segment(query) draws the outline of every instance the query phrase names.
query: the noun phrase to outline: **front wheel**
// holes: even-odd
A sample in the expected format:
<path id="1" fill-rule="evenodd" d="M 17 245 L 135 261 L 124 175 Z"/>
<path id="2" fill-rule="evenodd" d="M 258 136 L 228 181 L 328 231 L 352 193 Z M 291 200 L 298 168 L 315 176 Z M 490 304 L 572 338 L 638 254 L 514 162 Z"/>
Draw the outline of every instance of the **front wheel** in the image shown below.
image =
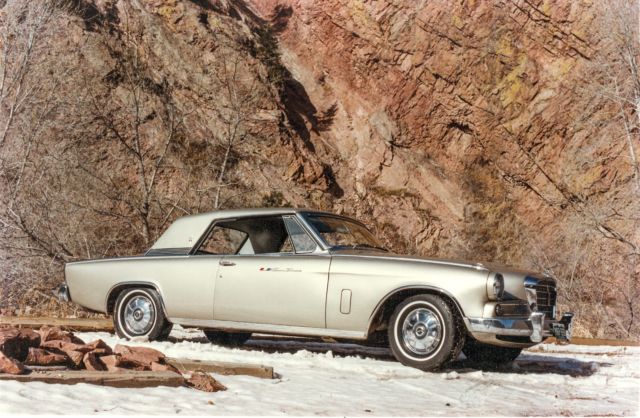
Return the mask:
<path id="1" fill-rule="evenodd" d="M 429 294 L 423 294 L 408 298 L 397 306 L 389 321 L 388 336 L 391 350 L 398 361 L 405 365 L 417 368 L 426 371 L 435 369 L 443 365 L 453 357 L 452 352 L 459 350 L 458 335 L 455 319 L 450 307 L 441 297 Z"/>
<path id="2" fill-rule="evenodd" d="M 478 341 L 468 338 L 462 350 L 465 356 L 470 360 L 477 363 L 500 364 L 511 362 L 518 357 L 522 350 L 521 348 L 515 348 L 495 346 L 478 342 Z"/>
<path id="3" fill-rule="evenodd" d="M 163 312 L 159 294 L 153 289 L 143 288 L 125 289 L 120 293 L 116 301 L 113 319 L 116 332 L 119 337 L 129 339 L 140 337 L 152 340 L 156 340 L 168 334 L 171 325 L 166 319 Z"/>
<path id="4" fill-rule="evenodd" d="M 214 330 L 203 330 L 204 333 L 209 341 L 216 344 L 227 346 L 241 346 L 251 337 L 251 333 L 232 333 Z"/>

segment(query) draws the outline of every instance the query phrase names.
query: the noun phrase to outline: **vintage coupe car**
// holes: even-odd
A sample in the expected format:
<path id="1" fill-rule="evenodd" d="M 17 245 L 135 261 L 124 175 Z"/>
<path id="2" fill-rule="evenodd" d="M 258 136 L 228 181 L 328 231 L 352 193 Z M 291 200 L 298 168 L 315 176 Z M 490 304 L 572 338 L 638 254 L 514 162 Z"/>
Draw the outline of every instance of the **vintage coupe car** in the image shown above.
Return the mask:
<path id="1" fill-rule="evenodd" d="M 523 348 L 531 346 L 552 335 L 565 340 L 570 338 L 572 314 L 566 313 L 557 321 L 555 280 L 539 274 L 484 264 L 403 256 L 388 252 L 362 223 L 349 218 L 319 211 L 286 208 L 227 210 L 182 217 L 176 220 L 144 255 L 66 263 L 65 282 L 58 291 L 60 297 L 92 310 L 112 314 L 117 334 L 128 339 L 136 337 L 159 339 L 167 336 L 173 324 L 202 328 L 210 341 L 227 344 L 242 344 L 254 333 L 325 337 L 337 340 L 389 345 L 396 358 L 404 364 L 426 370 L 434 369 L 457 357 L 462 350 L 469 359 L 480 361 L 504 362 L 514 360 Z"/>

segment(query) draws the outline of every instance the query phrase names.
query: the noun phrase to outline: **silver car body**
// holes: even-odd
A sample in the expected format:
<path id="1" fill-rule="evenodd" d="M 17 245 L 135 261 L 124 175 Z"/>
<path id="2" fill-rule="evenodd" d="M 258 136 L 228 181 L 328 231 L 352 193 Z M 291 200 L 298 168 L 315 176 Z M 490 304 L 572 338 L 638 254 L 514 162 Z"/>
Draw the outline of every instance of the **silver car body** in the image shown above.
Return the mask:
<path id="1" fill-rule="evenodd" d="M 386 302 L 398 295 L 422 292 L 435 293 L 447 298 L 456 308 L 470 334 L 480 341 L 502 346 L 527 347 L 555 333 L 559 323 L 570 323 L 570 316 L 556 321 L 554 280 L 536 273 L 470 262 L 402 256 L 378 251 L 348 250 L 332 251 L 305 219 L 305 214 L 322 213 L 303 209 L 245 209 L 220 211 L 183 217 L 175 221 L 145 255 L 74 262 L 66 264 L 65 273 L 68 296 L 74 302 L 93 311 L 112 313 L 114 297 L 123 288 L 135 286 L 154 287 L 160 295 L 165 315 L 174 324 L 216 329 L 363 340 L 385 325 L 381 320 Z M 214 224 L 225 220 L 269 215 L 294 217 L 318 245 L 312 253 L 298 254 L 294 253 L 214 255 L 195 255 L 194 250 Z M 488 287 L 497 273 L 504 277 L 505 300 L 492 300 Z"/>

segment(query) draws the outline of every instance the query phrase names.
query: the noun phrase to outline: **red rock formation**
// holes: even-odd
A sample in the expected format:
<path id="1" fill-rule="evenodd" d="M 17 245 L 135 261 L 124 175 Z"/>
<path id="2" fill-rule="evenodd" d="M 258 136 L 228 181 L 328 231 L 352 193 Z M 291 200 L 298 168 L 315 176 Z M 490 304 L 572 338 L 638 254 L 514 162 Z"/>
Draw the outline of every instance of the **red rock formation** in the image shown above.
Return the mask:
<path id="1" fill-rule="evenodd" d="M 426 255 L 449 256 L 496 261 L 551 271 L 561 282 L 560 300 L 578 312 L 578 332 L 589 333 L 640 331 L 624 303 L 626 293 L 639 295 L 637 249 L 640 245 L 640 228 L 633 213 L 640 210 L 629 149 L 635 142 L 636 156 L 640 138 L 634 133 L 628 140 L 613 103 L 601 99 L 605 86 L 593 82 L 611 70 L 625 86 L 631 82 L 618 51 L 623 47 L 606 42 L 620 22 L 598 3 L 532 1 L 394 2 L 283 0 L 249 0 L 253 8 L 277 33 L 283 62 L 305 93 L 306 106 L 294 99 L 290 106 L 301 108 L 299 131 L 306 132 L 318 158 L 330 166 L 344 197 L 332 201 L 332 209 L 362 217 L 396 249 Z M 593 314 L 602 299 L 592 298 L 602 278 L 618 285 L 606 291 L 605 300 L 621 314 Z M 621 9 L 629 6 L 622 0 L 605 7 Z M 634 17 L 637 28 L 637 10 L 631 8 L 621 14 Z M 633 111 L 629 110 L 627 123 L 635 125 Z"/>
<path id="2" fill-rule="evenodd" d="M 222 65 L 237 64 L 241 90 L 255 86 L 252 104 L 240 113 L 251 120 L 241 136 L 247 140 L 231 151 L 220 202 L 223 207 L 292 205 L 330 210 L 362 218 L 392 250 L 420 255 L 495 261 L 548 271 L 560 280 L 560 304 L 577 311 L 577 331 L 583 335 L 640 336 L 638 316 L 640 226 L 636 217 L 640 210 L 633 161 L 638 159 L 637 111 L 627 104 L 621 109 L 631 127 L 625 131 L 616 105 L 601 87 L 614 74 L 623 81 L 624 64 L 609 11 L 627 1 L 587 2 L 524 0 L 429 2 L 270 0 L 180 2 L 156 0 L 88 2 L 94 17 L 72 13 L 56 20 L 49 55 L 67 57 L 55 96 L 68 119 L 46 122 L 39 153 L 31 153 L 23 174 L 17 212 L 31 215 L 0 237 L 13 248 L 38 248 L 31 257 L 0 255 L 0 272 L 5 260 L 15 260 L 33 281 L 60 283 L 63 263 L 86 255 L 142 253 L 175 215 L 213 210 L 223 154 L 224 117 L 230 107 Z M 116 137 L 129 141 L 134 130 L 139 135 L 147 165 L 162 160 L 150 201 L 137 161 Z M 139 98 L 145 113 L 137 131 L 130 108 L 132 86 L 124 78 L 132 54 L 138 58 Z M 24 161 L 28 126 L 14 128 L 0 151 L 5 161 Z M 14 186 L 13 177 L 0 178 L 0 208 L 8 207 Z M 35 256 L 57 263 L 57 270 L 44 272 Z M 57 156 L 53 167 L 47 150 L 75 150 Z M 164 160 L 159 158 L 169 137 L 174 139 Z M 65 201 L 41 200 L 50 195 L 65 195 Z M 34 184 L 51 184 L 51 193 L 44 193 Z M 85 96 L 100 100 L 100 104 L 81 101 Z M 26 225 L 35 228 L 30 235 L 21 230 Z M 77 94 L 77 89 L 92 89 L 91 94 Z M 38 102 L 22 109 L 38 111 Z M 619 87 L 632 90 L 630 79 Z M 623 15 L 637 18 L 637 9 Z M 133 50 L 124 40 L 135 39 Z"/>

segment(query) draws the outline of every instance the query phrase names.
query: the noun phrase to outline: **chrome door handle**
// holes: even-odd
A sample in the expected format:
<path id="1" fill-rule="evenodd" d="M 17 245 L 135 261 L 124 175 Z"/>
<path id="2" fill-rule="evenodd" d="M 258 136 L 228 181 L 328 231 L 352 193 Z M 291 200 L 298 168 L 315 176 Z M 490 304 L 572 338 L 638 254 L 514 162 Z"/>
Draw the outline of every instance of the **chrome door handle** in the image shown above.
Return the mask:
<path id="1" fill-rule="evenodd" d="M 235 263 L 231 261 L 225 260 L 221 260 L 219 263 L 219 265 L 224 266 L 235 266 Z"/>

